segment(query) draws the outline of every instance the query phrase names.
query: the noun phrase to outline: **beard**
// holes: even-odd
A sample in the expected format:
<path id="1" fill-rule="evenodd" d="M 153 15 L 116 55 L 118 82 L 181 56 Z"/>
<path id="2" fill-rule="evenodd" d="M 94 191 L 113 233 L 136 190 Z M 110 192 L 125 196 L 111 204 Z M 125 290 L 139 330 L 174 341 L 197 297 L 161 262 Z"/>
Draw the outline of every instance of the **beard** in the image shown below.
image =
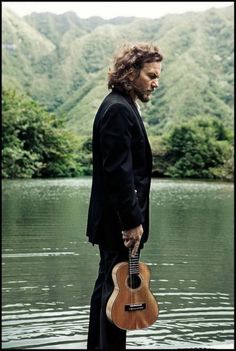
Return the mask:
<path id="1" fill-rule="evenodd" d="M 133 86 L 133 91 L 135 95 L 140 101 L 145 103 L 149 101 L 150 99 L 150 95 L 152 91 L 153 90 L 141 89 L 136 86 Z"/>

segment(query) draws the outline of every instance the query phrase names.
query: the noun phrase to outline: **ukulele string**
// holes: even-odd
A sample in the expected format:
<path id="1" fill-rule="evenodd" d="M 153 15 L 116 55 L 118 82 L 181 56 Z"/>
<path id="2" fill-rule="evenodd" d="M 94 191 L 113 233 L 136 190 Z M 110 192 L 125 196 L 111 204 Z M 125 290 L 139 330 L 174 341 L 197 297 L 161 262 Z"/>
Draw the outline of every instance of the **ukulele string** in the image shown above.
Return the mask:
<path id="1" fill-rule="evenodd" d="M 130 258 L 130 287 L 131 285 L 130 294 L 130 302 L 132 306 L 134 302 L 133 299 L 133 295 L 134 281 L 133 262 L 132 252 L 132 248 L 131 247 L 129 252 Z"/>
<path id="2" fill-rule="evenodd" d="M 132 256 L 131 254 L 132 250 L 133 249 L 129 248 L 129 272 L 130 288 L 130 300 L 131 306 L 133 302 L 132 301 L 132 293 L 133 283 L 132 278 L 133 280 L 132 273 Z"/>
<path id="3" fill-rule="evenodd" d="M 139 253 L 137 252 L 133 258 L 132 255 L 132 248 L 129 248 L 129 270 L 130 286 L 131 290 L 130 295 L 131 293 L 130 300 L 132 305 L 134 303 L 133 298 L 133 290 L 135 287 L 135 274 L 139 273 L 138 272 L 138 259 Z"/>

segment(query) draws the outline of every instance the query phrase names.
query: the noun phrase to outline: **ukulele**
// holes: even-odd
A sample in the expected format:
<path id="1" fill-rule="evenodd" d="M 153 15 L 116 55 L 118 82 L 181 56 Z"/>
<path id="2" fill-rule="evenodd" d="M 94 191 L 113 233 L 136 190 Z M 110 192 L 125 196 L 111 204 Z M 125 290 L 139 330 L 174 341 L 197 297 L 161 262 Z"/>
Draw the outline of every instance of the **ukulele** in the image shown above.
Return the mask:
<path id="1" fill-rule="evenodd" d="M 112 271 L 112 277 L 114 284 L 114 289 L 107 303 L 106 309 L 106 313 L 109 320 L 121 329 L 132 330 L 146 328 L 153 324 L 158 319 L 158 303 L 149 289 L 150 275 L 150 271 L 148 267 L 145 263 L 139 261 L 139 252 L 132 258 L 131 253 L 132 249 L 130 247 L 129 252 L 129 262 L 121 262 L 115 265 Z"/>

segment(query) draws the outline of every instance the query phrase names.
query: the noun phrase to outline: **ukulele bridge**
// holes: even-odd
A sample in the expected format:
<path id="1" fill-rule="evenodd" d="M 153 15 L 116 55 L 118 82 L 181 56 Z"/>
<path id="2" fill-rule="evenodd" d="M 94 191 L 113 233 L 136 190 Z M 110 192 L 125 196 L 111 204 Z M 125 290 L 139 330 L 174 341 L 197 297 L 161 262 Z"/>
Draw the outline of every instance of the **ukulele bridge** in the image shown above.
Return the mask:
<path id="1" fill-rule="evenodd" d="M 125 307 L 125 311 L 132 311 L 145 310 L 146 308 L 146 303 L 143 303 L 139 304 L 126 304 Z"/>

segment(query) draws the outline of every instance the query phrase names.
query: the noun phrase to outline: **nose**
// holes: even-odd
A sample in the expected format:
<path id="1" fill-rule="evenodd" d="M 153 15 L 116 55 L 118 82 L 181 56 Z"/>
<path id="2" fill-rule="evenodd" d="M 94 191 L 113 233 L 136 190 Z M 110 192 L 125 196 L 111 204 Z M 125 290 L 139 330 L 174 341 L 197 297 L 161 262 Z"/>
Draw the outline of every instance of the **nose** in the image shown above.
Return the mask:
<path id="1" fill-rule="evenodd" d="M 154 79 L 156 80 L 153 80 L 151 84 L 152 86 L 152 88 L 158 88 L 159 86 L 159 84 L 158 79 Z"/>

